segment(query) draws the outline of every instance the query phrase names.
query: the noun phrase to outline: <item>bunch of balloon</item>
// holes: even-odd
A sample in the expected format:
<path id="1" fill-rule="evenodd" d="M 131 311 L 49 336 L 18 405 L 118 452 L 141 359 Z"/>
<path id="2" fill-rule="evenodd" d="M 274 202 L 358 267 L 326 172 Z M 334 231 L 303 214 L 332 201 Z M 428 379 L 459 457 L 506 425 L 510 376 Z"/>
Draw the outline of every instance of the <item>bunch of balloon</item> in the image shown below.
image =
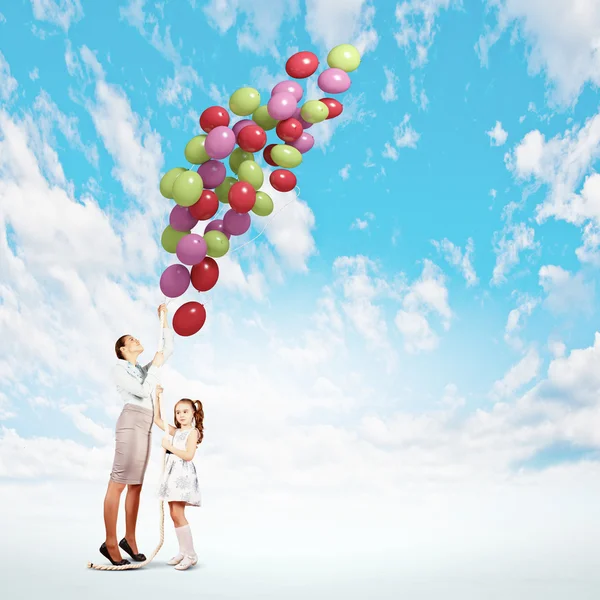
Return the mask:
<path id="1" fill-rule="evenodd" d="M 160 289 L 166 297 L 175 298 L 184 295 L 191 284 L 198 292 L 207 292 L 215 286 L 219 277 L 218 259 L 229 252 L 231 237 L 244 235 L 251 227 L 250 211 L 259 217 L 267 217 L 274 211 L 273 199 L 263 190 L 264 174 L 254 155 L 262 151 L 264 162 L 275 169 L 270 173 L 269 182 L 276 191 L 286 193 L 296 189 L 297 177 L 291 170 L 302 164 L 303 157 L 315 144 L 314 137 L 306 131 L 313 125 L 341 116 L 344 105 L 329 96 L 346 92 L 351 84 L 349 74 L 360 65 L 360 54 L 354 46 L 344 43 L 332 49 L 327 56 L 328 68 L 319 73 L 317 85 L 328 97 L 303 101 L 304 91 L 298 80 L 306 79 L 315 74 L 320 62 L 314 53 L 307 51 L 297 52 L 286 61 L 285 70 L 290 79 L 279 82 L 273 88 L 266 104 L 262 104 L 259 91 L 248 86 L 236 90 L 229 99 L 229 111 L 242 119 L 231 125 L 231 115 L 223 106 L 212 106 L 203 111 L 200 117 L 200 127 L 204 133 L 194 137 L 185 145 L 184 156 L 194 168 L 177 167 L 168 171 L 161 179 L 160 192 L 166 198 L 174 200 L 168 225 L 162 233 L 161 244 L 166 251 L 177 256 L 179 262 L 166 268 L 160 277 Z M 173 318 L 173 328 L 179 336 L 192 336 L 202 328 L 207 318 L 203 303 L 191 301 L 179 306 Z M 267 131 L 274 131 L 281 142 L 267 145 Z M 191 232 L 201 221 L 206 222 L 202 235 Z M 215 218 L 222 204 L 229 207 L 221 218 Z M 233 175 L 226 174 L 225 158 Z"/>

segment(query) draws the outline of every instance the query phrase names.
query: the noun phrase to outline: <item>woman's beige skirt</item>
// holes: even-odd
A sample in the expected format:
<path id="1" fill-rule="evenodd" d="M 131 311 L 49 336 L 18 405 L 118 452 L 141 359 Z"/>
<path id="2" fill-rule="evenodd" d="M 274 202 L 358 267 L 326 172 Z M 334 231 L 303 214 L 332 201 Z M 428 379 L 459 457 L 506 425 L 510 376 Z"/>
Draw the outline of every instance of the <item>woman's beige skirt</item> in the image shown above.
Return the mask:
<path id="1" fill-rule="evenodd" d="M 118 483 L 134 485 L 143 483 L 145 473 L 149 459 L 151 443 L 151 430 L 153 422 L 153 412 L 145 408 L 126 403 L 117 421 L 116 428 L 116 445 L 113 466 L 110 479 Z"/>

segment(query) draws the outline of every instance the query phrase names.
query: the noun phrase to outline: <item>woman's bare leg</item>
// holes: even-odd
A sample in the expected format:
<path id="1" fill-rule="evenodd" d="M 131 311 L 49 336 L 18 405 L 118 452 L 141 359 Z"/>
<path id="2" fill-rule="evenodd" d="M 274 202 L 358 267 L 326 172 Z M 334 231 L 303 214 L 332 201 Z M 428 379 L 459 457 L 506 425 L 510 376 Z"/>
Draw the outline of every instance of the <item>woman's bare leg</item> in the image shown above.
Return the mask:
<path id="1" fill-rule="evenodd" d="M 142 484 L 135 485 L 128 485 L 125 503 L 126 523 L 126 528 L 125 539 L 129 544 L 135 555 L 138 551 L 136 540 L 136 529 L 140 500 L 140 496 L 142 488 Z"/>
<path id="2" fill-rule="evenodd" d="M 121 494 L 125 487 L 125 484 L 117 483 L 110 479 L 104 502 L 104 518 L 106 534 L 106 538 L 105 542 L 109 553 L 112 559 L 116 561 L 122 560 L 118 544 L 116 528 Z"/>

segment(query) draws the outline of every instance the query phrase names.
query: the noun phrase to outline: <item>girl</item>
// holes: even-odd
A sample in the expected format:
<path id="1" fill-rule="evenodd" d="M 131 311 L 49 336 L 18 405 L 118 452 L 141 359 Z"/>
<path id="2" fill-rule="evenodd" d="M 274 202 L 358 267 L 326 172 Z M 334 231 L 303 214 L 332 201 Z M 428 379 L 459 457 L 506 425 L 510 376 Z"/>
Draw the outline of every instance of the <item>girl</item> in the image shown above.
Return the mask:
<path id="1" fill-rule="evenodd" d="M 153 360 L 145 365 L 139 365 L 138 359 L 144 348 L 138 339 L 130 335 L 123 335 L 115 342 L 115 351 L 118 360 L 113 372 L 114 382 L 123 403 L 123 408 L 116 425 L 116 439 L 114 461 L 104 502 L 104 516 L 106 536 L 99 551 L 114 565 L 123 565 L 129 562 L 121 556 L 120 549 L 124 550 L 135 561 L 145 561 L 145 555 L 139 552 L 136 541 L 136 527 L 142 486 L 149 458 L 153 415 L 152 392 L 159 381 L 159 371 L 163 363 L 169 358 L 173 351 L 173 334 L 167 323 L 167 307 L 162 303 L 157 310 L 162 324 L 163 351 L 156 353 Z M 126 524 L 125 536 L 118 543 L 117 532 L 117 522 L 121 494 L 127 486 L 127 493 L 125 502 Z"/>
<path id="2" fill-rule="evenodd" d="M 203 441 L 203 425 L 204 413 L 202 404 L 199 400 L 182 399 L 177 402 L 174 408 L 174 418 L 175 426 L 167 425 L 161 417 L 161 404 L 162 388 L 159 384 L 156 389 L 156 407 L 154 423 L 167 434 L 161 445 L 168 451 L 163 478 L 159 491 L 159 499 L 168 501 L 172 518 L 179 543 L 179 553 L 168 561 L 168 565 L 174 565 L 176 570 L 185 570 L 197 563 L 198 559 L 194 549 L 191 530 L 185 516 L 185 506 L 200 506 L 201 502 L 198 481 L 195 467 L 192 461 L 198 445 Z"/>

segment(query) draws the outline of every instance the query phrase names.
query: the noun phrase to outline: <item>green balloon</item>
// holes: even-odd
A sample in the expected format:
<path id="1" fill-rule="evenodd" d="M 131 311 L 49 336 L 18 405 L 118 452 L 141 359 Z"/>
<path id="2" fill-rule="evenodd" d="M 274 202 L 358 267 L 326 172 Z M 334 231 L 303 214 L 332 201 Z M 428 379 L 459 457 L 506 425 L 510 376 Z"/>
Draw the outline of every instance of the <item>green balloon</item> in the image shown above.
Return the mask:
<path id="1" fill-rule="evenodd" d="M 229 251 L 229 241 L 226 235 L 220 231 L 216 230 L 212 230 L 204 233 L 204 238 L 207 248 L 207 255 L 214 258 L 218 258 L 223 256 Z"/>
<path id="2" fill-rule="evenodd" d="M 259 190 L 256 194 L 256 200 L 252 210 L 256 215 L 263 217 L 270 215 L 272 213 L 274 206 L 273 201 L 269 195 Z"/>
<path id="3" fill-rule="evenodd" d="M 338 68 L 347 72 L 351 72 L 357 69 L 361 62 L 361 58 L 358 50 L 353 46 L 349 44 L 342 44 L 333 48 L 328 54 L 327 61 L 330 68 Z"/>
<path id="4" fill-rule="evenodd" d="M 196 203 L 200 197 L 203 191 L 203 182 L 201 177 L 196 171 L 188 170 L 186 173 L 180 174 L 173 185 L 173 198 L 177 204 L 186 207 L 188 207 Z"/>
<path id="5" fill-rule="evenodd" d="M 181 167 L 170 169 L 161 179 L 159 187 L 161 195 L 166 198 L 173 199 L 173 185 L 175 181 L 181 173 L 185 172 L 188 169 Z"/>
<path id="6" fill-rule="evenodd" d="M 303 119 L 310 123 L 319 123 L 327 119 L 329 112 L 327 105 L 319 100 L 309 100 L 301 107 L 301 115 Z"/>
<path id="7" fill-rule="evenodd" d="M 274 119 L 270 116 L 268 112 L 267 105 L 263 105 L 258 107 L 252 115 L 252 120 L 258 125 L 266 131 L 271 130 L 275 128 L 279 120 Z"/>
<path id="8" fill-rule="evenodd" d="M 242 149 L 238 147 L 231 154 L 229 158 L 229 164 L 232 171 L 237 174 L 241 163 L 247 160 L 254 161 L 254 155 L 251 153 L 243 151 Z"/>
<path id="9" fill-rule="evenodd" d="M 302 160 L 302 154 L 294 147 L 284 144 L 276 144 L 271 150 L 271 159 L 279 166 L 285 168 L 294 168 L 301 164 Z"/>
<path id="10" fill-rule="evenodd" d="M 185 158 L 192 164 L 202 164 L 210 160 L 210 156 L 206 152 L 204 146 L 207 135 L 199 135 L 191 139 L 187 144 L 184 151 Z"/>
<path id="11" fill-rule="evenodd" d="M 229 102 L 229 109 L 235 114 L 239 116 L 247 116 L 252 114 L 260 105 L 260 95 L 257 89 L 249 87 L 243 87 L 235 91 L 231 96 Z"/>
<path id="12" fill-rule="evenodd" d="M 260 189 L 264 181 L 264 174 L 262 169 L 254 160 L 246 160 L 239 165 L 238 176 L 239 181 L 244 181 L 250 184 L 256 190 Z"/>
<path id="13" fill-rule="evenodd" d="M 228 194 L 231 187 L 238 181 L 235 177 L 227 176 L 221 184 L 215 188 L 215 192 L 220 202 L 227 204 L 229 202 L 228 198 Z"/>
<path id="14" fill-rule="evenodd" d="M 182 232 L 174 230 L 169 224 L 162 233 L 161 239 L 161 243 L 164 249 L 168 252 L 174 254 L 176 251 L 177 245 L 180 240 L 191 232 L 191 231 Z"/>

